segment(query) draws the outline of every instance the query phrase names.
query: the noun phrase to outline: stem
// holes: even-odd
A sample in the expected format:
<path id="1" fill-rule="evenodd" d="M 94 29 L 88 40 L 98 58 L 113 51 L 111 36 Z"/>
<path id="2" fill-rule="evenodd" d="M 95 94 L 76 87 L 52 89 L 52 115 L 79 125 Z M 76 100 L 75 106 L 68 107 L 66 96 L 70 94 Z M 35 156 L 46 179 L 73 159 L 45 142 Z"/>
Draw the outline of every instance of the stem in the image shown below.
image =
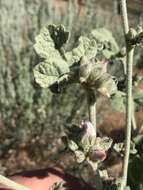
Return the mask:
<path id="1" fill-rule="evenodd" d="M 132 125 L 133 131 L 136 131 L 137 130 L 137 126 L 135 116 L 134 102 L 134 100 L 132 100 L 133 111 L 132 112 Z M 126 69 L 128 68 L 125 67 L 125 63 L 124 66 L 124 74 L 127 75 Z"/>
<path id="2" fill-rule="evenodd" d="M 88 107 L 89 117 L 90 122 L 91 122 L 95 128 L 95 132 L 96 130 L 96 100 L 94 92 L 91 92 L 93 91 L 88 89 L 87 92 Z"/>
<path id="3" fill-rule="evenodd" d="M 126 112 L 126 131 L 125 148 L 124 164 L 123 169 L 123 174 L 121 186 L 121 190 L 123 190 L 126 185 L 127 185 L 127 181 L 128 167 L 130 151 L 131 134 L 131 130 L 132 112 L 132 75 L 133 63 L 134 47 L 131 47 L 126 37 L 129 31 L 129 26 L 128 22 L 127 9 L 126 0 L 120 0 L 121 9 L 124 32 L 126 42 L 127 62 L 127 95 Z"/>
<path id="4" fill-rule="evenodd" d="M 126 131 L 125 148 L 125 155 L 124 159 L 123 176 L 123 187 L 125 187 L 127 183 L 128 166 L 129 160 L 130 149 L 131 135 L 131 129 L 132 113 L 132 69 L 133 61 L 134 49 L 132 49 L 128 51 L 127 56 L 127 97 L 126 114 Z"/>
<path id="5" fill-rule="evenodd" d="M 127 7 L 126 0 L 120 0 L 121 9 L 122 19 L 124 32 L 125 36 L 128 34 L 129 30 L 129 26 L 127 12 Z"/>
<path id="6" fill-rule="evenodd" d="M 31 190 L 29 188 L 19 184 L 1 175 L 0 176 L 0 184 L 4 185 L 5 186 L 9 187 L 14 190 Z"/>

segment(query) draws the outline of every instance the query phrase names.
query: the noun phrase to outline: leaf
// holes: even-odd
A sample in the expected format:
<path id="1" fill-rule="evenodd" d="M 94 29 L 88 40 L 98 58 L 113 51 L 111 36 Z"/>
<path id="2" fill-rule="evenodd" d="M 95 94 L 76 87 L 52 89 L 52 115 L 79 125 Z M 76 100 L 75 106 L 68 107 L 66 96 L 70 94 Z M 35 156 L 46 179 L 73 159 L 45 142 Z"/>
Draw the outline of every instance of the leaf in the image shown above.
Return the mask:
<path id="1" fill-rule="evenodd" d="M 108 30 L 104 28 L 98 28 L 100 29 L 96 29 L 91 32 L 90 38 L 93 39 L 97 42 L 98 50 L 100 52 L 102 52 L 103 56 L 108 59 L 112 56 L 118 53 L 119 52 L 119 48 L 111 32 Z"/>
<path id="2" fill-rule="evenodd" d="M 83 137 L 80 143 L 81 148 L 82 148 L 84 153 L 90 152 L 89 151 L 92 146 L 92 144 L 91 144 L 93 140 L 92 140 L 93 138 L 95 142 L 95 138 L 88 137 L 84 137 L 84 139 Z"/>
<path id="3" fill-rule="evenodd" d="M 35 40 L 37 42 L 34 44 L 34 48 L 36 52 L 39 56 L 41 58 L 48 59 L 52 57 L 56 57 L 58 60 L 58 57 L 61 57 L 60 53 L 60 49 L 63 45 L 68 39 L 69 32 L 65 31 L 64 27 L 60 25 L 58 26 L 52 25 L 48 25 L 50 26 L 45 27 L 41 30 L 39 35 L 37 36 Z"/>
<path id="4" fill-rule="evenodd" d="M 121 153 L 125 151 L 124 143 L 115 143 L 113 148 L 119 153 Z M 135 143 L 133 142 L 131 142 L 130 149 L 130 154 L 136 154 L 137 152 L 137 151 L 135 147 Z"/>
<path id="5" fill-rule="evenodd" d="M 53 40 L 50 35 L 48 28 L 49 27 L 44 27 L 40 32 L 40 33 L 35 39 L 36 43 L 34 44 L 34 48 L 39 57 L 42 58 L 47 59 L 54 56 L 58 56 L 59 58 L 59 52 L 55 49 L 55 45 Z"/>
<path id="6" fill-rule="evenodd" d="M 65 183 L 62 181 L 63 182 L 58 182 L 54 183 L 54 185 L 48 190 L 71 190 L 69 188 L 65 187 Z"/>
<path id="7" fill-rule="evenodd" d="M 99 150 L 103 150 L 107 151 L 111 146 L 113 141 L 112 140 L 111 138 L 107 137 L 101 137 L 103 138 L 97 137 L 96 140 L 96 147 L 93 149 Z"/>
<path id="8" fill-rule="evenodd" d="M 69 38 L 69 32 L 65 30 L 64 26 L 60 25 L 57 26 L 53 25 L 49 25 L 48 28 L 49 31 L 52 39 L 53 39 L 55 46 L 56 49 L 60 49 L 68 40 Z"/>
<path id="9" fill-rule="evenodd" d="M 78 146 L 74 141 L 70 140 L 68 142 L 68 147 L 71 151 L 75 151 L 78 150 Z"/>
<path id="10" fill-rule="evenodd" d="M 111 139 L 107 137 L 99 138 L 101 137 L 95 137 L 97 138 L 93 137 L 85 137 L 87 138 L 83 138 L 80 144 L 80 145 L 83 149 L 84 153 L 91 152 L 94 150 L 103 150 L 107 151 L 110 147 L 112 143 L 112 139 Z"/>
<path id="11" fill-rule="evenodd" d="M 100 85 L 99 86 L 97 90 L 103 95 L 109 97 L 117 91 L 117 86 L 114 80 L 113 81 L 113 77 L 107 73 L 105 73 L 98 81 Z"/>
<path id="12" fill-rule="evenodd" d="M 114 58 L 110 60 L 108 66 L 107 65 L 107 70 L 110 75 L 114 76 L 119 80 L 117 81 L 121 81 L 125 79 L 124 69 L 126 61 L 125 62 L 125 58 L 121 58 L 115 57 Z"/>
<path id="13" fill-rule="evenodd" d="M 113 149 L 114 147 L 115 151 L 119 152 L 117 153 L 123 152 L 124 144 L 125 143 L 115 143 Z"/>
<path id="14" fill-rule="evenodd" d="M 35 67 L 33 73 L 34 71 L 34 76 L 35 80 L 41 87 L 45 88 L 49 87 L 57 81 L 59 77 L 65 73 L 69 72 L 69 68 L 66 62 L 61 58 L 57 59 L 55 58 L 50 58 L 52 59 L 46 60 L 47 61 L 41 63 L 36 66 Z"/>
<path id="15" fill-rule="evenodd" d="M 83 136 L 83 138 L 81 140 L 80 145 L 84 152 L 85 153 L 87 153 L 94 149 L 97 149 L 95 148 L 97 145 L 97 138 L 94 136 Z"/>
<path id="16" fill-rule="evenodd" d="M 34 46 L 34 48 L 36 52 L 39 56 L 40 58 L 44 59 L 43 62 L 35 66 L 34 71 L 34 76 L 36 81 L 41 87 L 46 88 L 51 86 L 52 85 L 56 82 L 57 82 L 59 77 L 69 72 L 69 67 L 67 63 L 63 58 L 61 54 L 61 50 L 60 49 L 63 45 L 68 39 L 69 33 L 66 31 L 65 31 L 64 27 L 60 25 L 58 26 L 53 25 L 49 25 L 49 26 L 43 28 L 40 33 L 36 38 L 36 42 Z"/>
<path id="17" fill-rule="evenodd" d="M 128 182 L 130 185 L 131 189 L 133 189 L 142 190 L 143 182 L 143 157 L 135 156 L 137 157 L 134 157 L 131 161 L 130 159 L 129 167 L 128 178 Z"/>
<path id="18" fill-rule="evenodd" d="M 118 91 L 111 97 L 111 104 L 114 111 L 121 112 L 125 113 L 126 109 L 125 105 L 126 101 L 126 94 L 124 92 Z"/>
<path id="19" fill-rule="evenodd" d="M 82 163 L 85 159 L 85 156 L 83 152 L 78 150 L 74 152 L 75 154 L 76 160 L 78 163 Z"/>
<path id="20" fill-rule="evenodd" d="M 140 105 L 143 105 L 143 89 L 138 88 L 134 88 L 133 91 L 133 97 L 134 101 Z"/>
<path id="21" fill-rule="evenodd" d="M 97 46 L 96 41 L 92 39 L 93 40 L 88 39 L 90 38 L 84 37 L 83 36 L 79 38 L 77 47 L 75 48 L 71 51 L 66 53 L 66 55 L 65 55 L 68 61 L 69 65 L 73 65 L 72 64 L 77 62 L 80 61 L 81 57 L 85 56 L 88 60 L 95 57 L 97 52 Z"/>

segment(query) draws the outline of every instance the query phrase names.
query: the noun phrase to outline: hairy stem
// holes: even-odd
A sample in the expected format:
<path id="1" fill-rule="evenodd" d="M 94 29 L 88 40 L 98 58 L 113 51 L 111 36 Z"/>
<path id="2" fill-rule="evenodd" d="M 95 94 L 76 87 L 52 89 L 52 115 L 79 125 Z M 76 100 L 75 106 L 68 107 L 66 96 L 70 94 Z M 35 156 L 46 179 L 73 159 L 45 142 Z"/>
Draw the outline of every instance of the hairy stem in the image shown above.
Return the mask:
<path id="1" fill-rule="evenodd" d="M 127 96 L 126 119 L 126 131 L 125 148 L 125 155 L 124 159 L 123 176 L 123 186 L 126 186 L 127 182 L 128 167 L 129 159 L 130 150 L 131 134 L 131 129 L 132 113 L 132 69 L 133 61 L 134 49 L 132 49 L 128 51 L 127 56 Z"/>
<path id="2" fill-rule="evenodd" d="M 128 34 L 129 30 L 129 26 L 127 12 L 127 7 L 126 0 L 120 0 L 121 11 L 122 17 L 123 27 L 125 36 Z"/>
<path id="3" fill-rule="evenodd" d="M 128 22 L 127 9 L 126 0 L 120 0 L 121 10 L 122 15 L 122 19 L 124 31 L 126 43 L 127 61 L 127 95 L 126 112 L 126 131 L 125 148 L 124 164 L 123 169 L 123 174 L 121 186 L 121 190 L 125 189 L 124 188 L 127 184 L 128 165 L 129 161 L 130 148 L 131 136 L 131 130 L 132 112 L 132 75 L 133 63 L 134 47 L 132 46 L 130 46 L 130 44 L 126 37 L 129 31 L 129 26 Z"/>
<path id="4" fill-rule="evenodd" d="M 5 185 L 3 186 L 8 187 L 14 190 L 31 190 L 29 188 L 19 184 L 1 175 L 0 176 L 0 184 Z"/>
<path id="5" fill-rule="evenodd" d="M 95 128 L 96 131 L 96 98 L 94 92 L 92 92 L 92 91 L 88 89 L 87 92 L 88 107 L 89 117 L 89 119 Z"/>

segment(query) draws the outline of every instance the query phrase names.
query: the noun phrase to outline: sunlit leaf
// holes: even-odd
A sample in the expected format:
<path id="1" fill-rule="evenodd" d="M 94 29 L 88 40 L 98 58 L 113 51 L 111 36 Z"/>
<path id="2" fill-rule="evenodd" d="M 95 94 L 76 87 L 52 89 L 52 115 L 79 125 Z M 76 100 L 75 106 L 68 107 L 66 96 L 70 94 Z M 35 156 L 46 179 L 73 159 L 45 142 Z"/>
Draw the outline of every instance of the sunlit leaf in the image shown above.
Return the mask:
<path id="1" fill-rule="evenodd" d="M 114 111 L 121 112 L 125 113 L 126 109 L 125 105 L 126 103 L 126 94 L 124 92 L 118 91 L 111 97 L 111 104 Z"/>
<path id="2" fill-rule="evenodd" d="M 43 58 L 48 59 L 55 56 L 58 59 L 60 56 L 59 50 L 68 39 L 69 33 L 66 31 L 65 31 L 64 27 L 60 25 L 58 26 L 52 25 L 48 25 L 48 26 L 43 28 L 40 32 L 40 34 L 36 37 L 35 41 L 37 42 L 34 44 L 34 48 L 39 57 Z"/>
<path id="3" fill-rule="evenodd" d="M 65 186 L 64 182 L 58 182 L 54 184 L 49 190 L 71 190 Z"/>
<path id="4" fill-rule="evenodd" d="M 71 151 L 75 151 L 78 150 L 78 146 L 74 141 L 70 140 L 68 142 L 68 147 Z"/>
<path id="5" fill-rule="evenodd" d="M 77 163 L 81 163 L 85 160 L 85 156 L 83 152 L 78 150 L 74 152 L 75 154 L 76 159 Z"/>
<path id="6" fill-rule="evenodd" d="M 143 105 L 143 89 L 138 88 L 134 88 L 133 91 L 133 97 L 134 101 L 140 105 Z"/>
<path id="7" fill-rule="evenodd" d="M 88 60 L 95 57 L 97 52 L 97 45 L 95 40 L 94 39 L 90 40 L 89 38 L 85 37 L 84 38 L 83 36 L 79 38 L 77 47 L 76 47 L 71 51 L 66 53 L 66 57 L 68 61 L 68 62 L 70 65 L 76 62 L 80 61 L 81 57 L 85 56 L 85 58 L 86 56 Z"/>
<path id="8" fill-rule="evenodd" d="M 104 28 L 98 28 L 100 29 L 96 29 L 92 31 L 90 37 L 91 39 L 95 39 L 98 45 L 98 49 L 101 53 L 102 51 L 102 55 L 106 58 L 109 59 L 109 58 L 117 53 L 118 53 L 119 49 L 119 48 L 111 32 L 108 30 Z"/>
<path id="9" fill-rule="evenodd" d="M 56 82 L 60 76 L 68 72 L 69 72 L 69 67 L 67 63 L 63 58 L 61 54 L 60 49 L 63 45 L 68 39 L 69 32 L 65 31 L 64 27 L 60 25 L 58 26 L 53 25 L 49 25 L 49 26 L 43 28 L 40 33 L 36 38 L 36 42 L 34 46 L 34 48 L 39 57 L 43 59 L 43 62 L 35 66 L 34 70 L 34 74 L 35 80 L 41 87 L 46 88 L 50 86 Z"/>
<path id="10" fill-rule="evenodd" d="M 59 77 L 65 73 L 69 72 L 69 68 L 66 62 L 62 59 L 61 58 L 57 60 L 58 59 L 53 58 L 53 59 L 46 60 L 46 61 L 41 63 L 36 66 L 35 66 L 34 70 L 34 74 L 35 80 L 41 87 L 46 88 L 55 83 L 58 79 L 58 77 Z"/>

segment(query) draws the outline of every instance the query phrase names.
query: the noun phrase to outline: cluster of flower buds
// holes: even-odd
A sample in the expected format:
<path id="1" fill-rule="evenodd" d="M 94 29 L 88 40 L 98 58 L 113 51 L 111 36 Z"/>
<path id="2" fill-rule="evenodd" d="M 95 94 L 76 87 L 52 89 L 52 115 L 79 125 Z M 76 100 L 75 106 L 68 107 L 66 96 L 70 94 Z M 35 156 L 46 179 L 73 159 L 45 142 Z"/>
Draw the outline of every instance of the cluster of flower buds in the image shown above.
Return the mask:
<path id="1" fill-rule="evenodd" d="M 96 165 L 97 168 L 97 163 L 101 162 L 105 160 L 107 156 L 107 152 L 109 148 L 110 148 L 113 140 L 107 137 L 99 138 L 101 137 L 96 137 L 96 130 L 95 128 L 90 121 L 82 121 L 80 125 L 80 126 L 73 125 L 68 131 L 64 141 L 63 141 L 67 148 L 74 153 L 75 157 L 77 163 L 82 163 L 86 161 L 87 163 L 93 167 Z"/>
<path id="2" fill-rule="evenodd" d="M 107 155 L 106 150 L 107 152 L 108 147 L 107 149 L 101 146 L 101 149 L 100 146 L 100 142 L 98 141 L 101 141 L 101 144 L 104 143 L 102 144 L 106 143 L 103 138 L 103 142 L 102 143 L 102 139 L 98 137 L 96 139 L 96 132 L 94 127 L 91 122 L 87 121 L 82 121 L 81 123 L 81 127 L 82 127 L 84 131 L 82 139 L 82 142 L 88 143 L 88 140 L 86 139 L 93 139 L 90 141 L 94 141 L 93 145 L 94 146 L 89 149 L 89 150 L 90 154 L 89 152 L 89 159 L 94 162 L 100 161 L 100 162 L 105 160 Z M 92 150 L 91 152 L 90 150 L 91 148 Z M 85 146 L 87 145 L 86 143 Z"/>
<path id="3" fill-rule="evenodd" d="M 134 28 L 130 28 L 129 31 L 127 35 L 127 40 L 129 44 L 129 45 L 133 46 L 140 45 L 140 44 L 143 40 L 143 28 L 139 26 L 138 27 L 136 31 Z"/>

